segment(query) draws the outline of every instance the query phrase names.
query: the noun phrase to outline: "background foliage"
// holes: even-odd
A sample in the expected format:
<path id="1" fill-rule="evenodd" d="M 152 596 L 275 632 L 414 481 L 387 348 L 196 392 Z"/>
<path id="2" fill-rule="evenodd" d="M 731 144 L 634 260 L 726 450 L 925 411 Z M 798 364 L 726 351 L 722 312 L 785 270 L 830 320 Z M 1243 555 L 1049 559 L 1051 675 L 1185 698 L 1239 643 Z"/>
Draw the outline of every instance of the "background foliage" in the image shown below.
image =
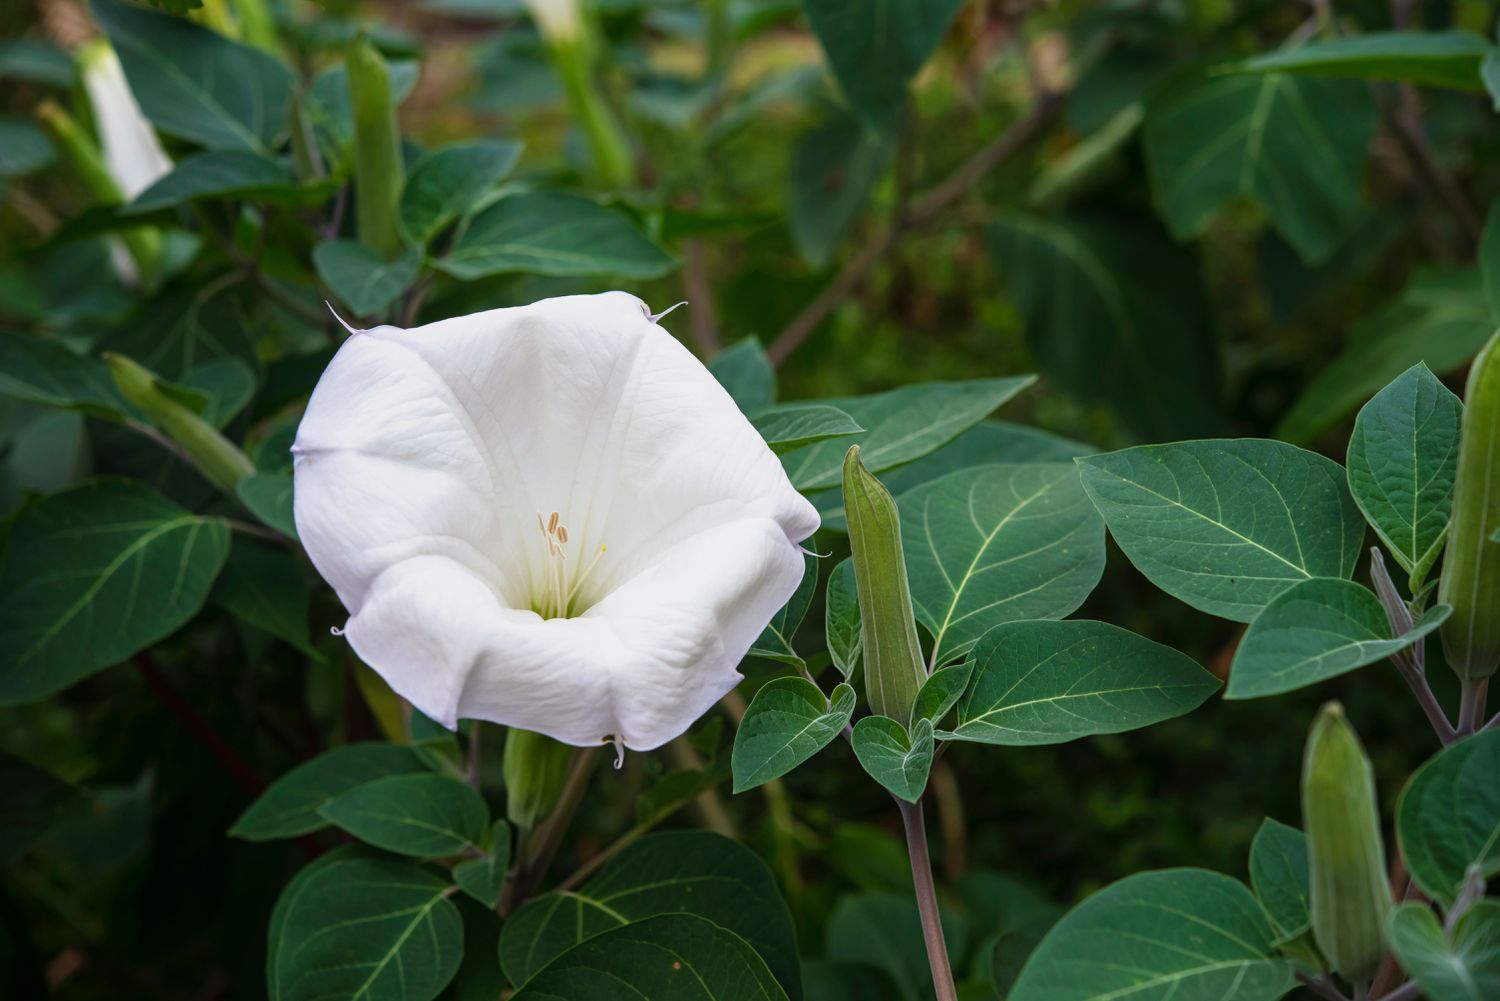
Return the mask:
<path id="1" fill-rule="evenodd" d="M 365 860 L 327 853 L 368 811 L 314 794 L 291 819 L 244 813 L 269 782 L 327 748 L 385 736 L 405 745 L 378 768 L 430 781 L 473 748 L 400 712 L 330 630 L 343 613 L 309 568 L 256 532 L 291 533 L 287 450 L 302 403 L 343 332 L 319 304 L 326 299 L 355 325 L 430 319 L 573 291 L 628 287 L 657 307 L 689 300 L 666 324 L 709 359 L 746 408 L 825 396 L 870 431 L 902 414 L 899 397 L 851 399 L 925 380 L 1041 375 L 1036 387 L 977 383 L 941 411 L 1003 412 L 914 469 L 892 454 L 881 477 L 896 494 L 988 454 L 1068 457 L 1145 442 L 1222 436 L 1277 437 L 1340 459 L 1358 407 L 1419 360 L 1455 388 L 1500 310 L 1500 236 L 1483 218 L 1497 188 L 1492 5 L 1472 2 L 893 3 L 886 35 L 855 0 L 688 3 L 599 0 L 593 67 L 628 142 L 628 178 L 611 177 L 525 9 L 507 0 L 276 4 L 278 55 L 115 0 L 12 5 L 1 14 L 0 503 L 9 536 L 0 578 L 0 882 L 0 980 L 10 997 L 262 997 L 268 935 L 299 936 L 297 912 L 271 913 L 291 875 L 317 855 L 302 892 Z M 1342 698 L 1371 748 L 1389 822 L 1397 789 L 1433 749 L 1388 665 L 1270 702 L 1210 700 L 1195 713 L 1146 730 L 1051 746 L 992 749 L 957 743 L 933 771 L 935 850 L 950 893 L 954 963 L 982 987 L 1024 914 L 1047 914 L 1139 869 L 1194 865 L 1240 876 L 1263 816 L 1296 823 L 1300 740 L 1319 700 Z M 860 775 L 842 741 L 771 791 L 729 795 L 730 720 L 713 713 L 686 742 L 599 777 L 555 873 L 562 878 L 628 829 L 733 830 L 767 861 L 789 904 L 808 997 L 922 997 L 926 975 L 900 836 L 884 792 Z M 68 51 L 104 30 L 178 166 L 127 205 L 104 205 L 61 160 L 34 115 L 46 98 L 68 105 L 78 85 Z M 407 175 L 393 244 L 374 246 L 348 181 L 378 153 L 357 148 L 344 49 L 360 29 L 388 63 Z M 1224 678 L 1243 629 L 1168 598 L 1115 551 L 1080 613 L 1179 649 Z M 105 355 L 133 358 L 255 463 L 230 502 L 118 394 Z M 116 557 L 144 582 L 178 570 L 182 587 L 141 609 L 101 592 L 89 607 L 33 587 L 43 566 L 87 572 Z M 1441 38 L 1356 67 L 1372 84 L 1317 65 L 1286 73 L 1296 41 L 1399 28 Z M 483 871 L 454 899 L 394 879 L 354 909 L 427 901 L 434 923 L 461 911 L 476 954 L 495 960 Z M 123 283 L 111 265 L 111 240 L 143 223 L 161 236 L 161 274 Z M 837 485 L 842 444 L 803 451 L 793 481 L 809 491 Z M 497 969 L 468 966 L 449 996 L 481 998 L 513 970 L 502 938 Z M 455 820 L 457 842 L 499 852 L 482 805 Z M 129 612 L 108 646 L 68 616 Z M 502 788 L 499 740 L 473 755 L 485 792 Z M 759 648 L 739 705 L 776 670 L 778 650 Z M 321 172 L 298 171 L 288 123 L 316 149 Z M 93 525 L 115 548 L 77 544 L 77 525 Z M 818 502 L 837 529 L 842 496 L 825 488 Z M 1440 699 L 1452 700 L 1450 673 L 1430 671 Z M 833 531 L 818 543 L 841 559 L 848 545 Z M 836 641 L 802 632 L 802 654 Z"/>

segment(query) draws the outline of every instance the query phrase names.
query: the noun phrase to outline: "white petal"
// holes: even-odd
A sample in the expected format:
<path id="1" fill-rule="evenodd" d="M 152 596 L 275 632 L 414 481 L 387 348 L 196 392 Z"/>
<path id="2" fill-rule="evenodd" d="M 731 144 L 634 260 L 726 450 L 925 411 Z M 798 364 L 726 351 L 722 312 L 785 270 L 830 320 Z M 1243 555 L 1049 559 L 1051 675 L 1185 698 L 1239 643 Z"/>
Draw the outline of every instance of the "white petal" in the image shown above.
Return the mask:
<path id="1" fill-rule="evenodd" d="M 82 56 L 84 81 L 98 132 L 106 167 L 124 193 L 127 200 L 131 200 L 172 170 L 172 163 L 134 97 L 116 53 L 105 42 L 92 43 Z"/>
<path id="2" fill-rule="evenodd" d="M 350 638 L 361 656 L 426 713 L 447 723 L 465 715 L 520 725 L 581 745 L 620 733 L 631 747 L 650 748 L 678 734 L 739 679 L 733 668 L 768 619 L 796 588 L 803 563 L 795 545 L 817 528 L 817 513 L 790 485 L 778 461 L 712 376 L 628 294 L 562 298 L 450 320 L 407 331 L 384 326 L 349 338 L 321 380 L 298 433 L 295 514 L 309 554 L 351 612 Z M 606 550 L 577 594 L 581 618 L 543 620 L 530 610 L 547 587 L 550 558 L 536 520 L 556 511 L 567 528 L 570 569 Z"/>

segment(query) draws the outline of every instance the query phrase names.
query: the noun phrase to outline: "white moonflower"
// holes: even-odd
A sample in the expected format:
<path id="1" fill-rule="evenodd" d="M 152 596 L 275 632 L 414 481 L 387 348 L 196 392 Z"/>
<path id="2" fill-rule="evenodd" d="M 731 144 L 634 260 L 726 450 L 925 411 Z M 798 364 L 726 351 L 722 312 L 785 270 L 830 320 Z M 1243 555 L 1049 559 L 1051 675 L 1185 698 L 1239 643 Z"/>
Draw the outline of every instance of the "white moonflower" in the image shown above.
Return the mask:
<path id="1" fill-rule="evenodd" d="M 100 40 L 84 45 L 79 54 L 84 86 L 87 92 L 106 167 L 129 202 L 172 170 L 173 164 L 135 98 L 117 55 L 107 42 Z"/>
<path id="2" fill-rule="evenodd" d="M 524 0 L 525 5 L 540 33 L 551 41 L 567 43 L 578 37 L 582 29 L 582 13 L 579 0 Z"/>
<path id="3" fill-rule="evenodd" d="M 357 653 L 420 711 L 452 728 L 461 717 L 529 728 L 580 747 L 609 740 L 646 751 L 677 736 L 740 680 L 737 663 L 802 578 L 801 542 L 819 526 L 815 509 L 792 488 L 775 456 L 706 369 L 629 293 L 563 297 L 446 320 L 409 330 L 386 326 L 353 334 L 344 344 L 315 388 L 295 444 L 295 522 L 309 556 L 350 612 L 345 634 Z"/>

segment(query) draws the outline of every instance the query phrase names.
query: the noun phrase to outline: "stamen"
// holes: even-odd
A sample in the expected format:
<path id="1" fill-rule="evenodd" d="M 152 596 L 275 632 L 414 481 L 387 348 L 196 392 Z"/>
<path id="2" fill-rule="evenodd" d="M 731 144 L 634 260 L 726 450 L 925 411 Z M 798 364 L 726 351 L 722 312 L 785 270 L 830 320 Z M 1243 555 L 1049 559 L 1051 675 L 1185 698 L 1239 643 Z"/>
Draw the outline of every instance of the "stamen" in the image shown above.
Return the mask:
<path id="1" fill-rule="evenodd" d="M 576 579 L 570 582 L 567 570 L 567 554 L 564 546 L 569 542 L 569 532 L 558 511 L 554 511 L 546 518 L 537 512 L 538 527 L 547 547 L 548 559 L 546 573 L 546 597 L 536 611 L 545 618 L 557 618 L 568 617 L 574 600 L 607 548 L 601 545 L 599 551 Z"/>
<path id="2" fill-rule="evenodd" d="M 598 563 L 607 550 L 607 546 L 601 545 L 599 550 L 574 583 L 568 594 L 567 599 L 570 605 L 593 569 Z"/>
<path id="3" fill-rule="evenodd" d="M 565 525 L 557 525 L 556 534 L 558 541 L 562 544 L 566 544 L 568 540 L 568 534 Z"/>

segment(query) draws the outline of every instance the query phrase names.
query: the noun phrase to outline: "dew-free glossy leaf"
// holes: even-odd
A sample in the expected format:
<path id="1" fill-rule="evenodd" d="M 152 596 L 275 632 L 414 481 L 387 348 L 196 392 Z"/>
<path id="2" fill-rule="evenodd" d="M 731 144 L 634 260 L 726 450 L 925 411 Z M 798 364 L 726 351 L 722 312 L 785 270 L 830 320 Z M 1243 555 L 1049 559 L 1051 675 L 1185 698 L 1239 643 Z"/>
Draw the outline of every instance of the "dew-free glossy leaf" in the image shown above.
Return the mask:
<path id="1" fill-rule="evenodd" d="M 144 114 L 161 131 L 213 149 L 241 149 L 269 154 L 278 135 L 285 129 L 294 86 L 293 75 L 280 61 L 259 50 L 228 39 L 193 22 L 115 0 L 91 0 L 95 17 L 117 51 L 133 92 Z"/>
<path id="2" fill-rule="evenodd" d="M 1319 41 L 1258 56 L 1241 63 L 1239 69 L 1250 73 L 1281 72 L 1305 75 L 1394 81 L 1475 91 L 1484 89 L 1479 74 L 1481 60 L 1493 48 L 1484 38 L 1464 30 L 1442 31 L 1385 31 Z"/>
<path id="3" fill-rule="evenodd" d="M 815 267 L 825 266 L 852 221 L 866 205 L 871 187 L 884 171 L 894 145 L 892 135 L 869 127 L 854 115 L 841 114 L 813 128 L 797 141 L 792 160 L 789 221 L 794 241 L 801 256 Z"/>
<path id="4" fill-rule="evenodd" d="M 835 666 L 846 680 L 850 678 L 859 659 L 861 648 L 861 623 L 853 561 L 851 557 L 839 563 L 830 575 L 825 592 L 825 639 L 828 650 Z"/>
<path id="5" fill-rule="evenodd" d="M 1152 217 L 1083 216 L 1058 220 L 1015 212 L 1001 214 L 989 232 L 989 247 L 1024 323 L 1026 337 L 1041 372 L 1086 402 L 1103 402 L 1111 405 L 1140 436 L 1150 440 L 1216 433 L 1222 425 L 1219 354 L 1216 340 L 1206 333 L 1209 321 L 1197 274 L 1200 266 L 1193 251 L 1175 244 Z"/>
<path id="6" fill-rule="evenodd" d="M 293 480 L 290 475 L 279 473 L 257 473 L 241 480 L 236 486 L 236 494 L 251 512 L 265 524 L 291 538 L 297 538 L 293 508 Z"/>
<path id="7" fill-rule="evenodd" d="M 775 615 L 752 645 L 748 655 L 763 657 L 793 666 L 802 666 L 804 662 L 794 649 L 793 642 L 797 630 L 806 616 L 816 589 L 818 569 L 816 557 L 804 554 L 804 574 L 793 594 Z"/>
<path id="8" fill-rule="evenodd" d="M 293 837 L 319 830 L 330 824 L 318 811 L 329 801 L 354 788 L 393 775 L 424 772 L 424 765 L 410 748 L 383 742 L 363 742 L 337 747 L 299 765 L 279 778 L 254 802 L 246 809 L 228 833 L 251 842 Z"/>
<path id="9" fill-rule="evenodd" d="M 1297 829 L 1266 817 L 1252 841 L 1249 861 L 1250 879 L 1256 895 L 1284 939 L 1294 938 L 1310 928 L 1310 878 L 1306 835 Z"/>
<path id="10" fill-rule="evenodd" d="M 309 592 L 296 557 L 286 549 L 237 536 L 232 542 L 230 556 L 214 586 L 211 600 L 245 622 L 282 639 L 319 661 L 326 658 L 312 646 L 309 638 L 308 609 Z"/>
<path id="11" fill-rule="evenodd" d="M 325 802 L 318 811 L 323 818 L 362 841 L 391 852 L 422 858 L 434 858 L 458 853 L 480 844 L 489 822 L 487 807 L 476 791 L 465 783 L 433 772 L 387 776 L 355 787 Z"/>
<path id="12" fill-rule="evenodd" d="M 1294 985 L 1291 964 L 1276 957 L 1276 933 L 1258 902 L 1244 885 L 1227 876 L 1199 869 L 1175 869 L 1136 874 L 1110 885 L 1068 912 L 1047 934 L 1022 971 L 1007 1001 L 1099 1001 L 1118 998 L 1133 1001 L 1276 1001 Z"/>
<path id="13" fill-rule="evenodd" d="M 1397 829 L 1402 855 L 1417 886 L 1434 899 L 1450 905 L 1463 883 L 1469 866 L 1477 864 L 1487 878 L 1500 872 L 1500 782 L 1500 730 L 1489 730 L 1448 746 L 1415 773 L 1403 791 L 1397 806 Z"/>
<path id="14" fill-rule="evenodd" d="M 202 418 L 217 428 L 223 429 L 239 414 L 255 395 L 257 385 L 255 372 L 242 360 L 231 356 L 207 361 L 186 374 L 174 387 L 202 395 L 203 401 L 201 409 L 195 408 Z"/>
<path id="15" fill-rule="evenodd" d="M 1427 571 L 1440 555 L 1451 515 L 1463 403 L 1419 362 L 1382 390 L 1360 410 L 1348 448 L 1347 463 L 1349 486 L 1356 503 L 1397 561 L 1412 575 L 1414 590 L 1419 590 Z"/>
<path id="16" fill-rule="evenodd" d="M 273 1001 L 321 1001 L 335 997 L 361 1001 L 433 1001 L 457 972 L 463 949 L 462 919 L 449 897 L 456 888 L 438 871 L 405 861 L 348 854 L 316 869 L 310 876 L 289 886 L 273 918 L 268 960 L 268 990 Z"/>
<path id="17" fill-rule="evenodd" d="M 958 724 L 946 738 L 1013 746 L 1059 743 L 1090 735 L 1123 732 L 1185 714 L 1204 702 L 1220 685 L 1216 679 L 1186 655 L 1115 626 L 1087 620 L 1021 621 L 998 626 L 986 633 L 969 652 L 974 674 L 958 707 Z"/>
<path id="18" fill-rule="evenodd" d="M 912 720 L 927 719 L 937 726 L 963 695 L 972 674 L 973 665 L 970 661 L 937 669 L 927 679 L 919 691 L 912 709 Z"/>
<path id="19" fill-rule="evenodd" d="M 1486 1001 L 1500 996 L 1500 901 L 1486 899 L 1475 902 L 1460 918 L 1449 937 L 1429 905 L 1413 902 L 1396 907 L 1387 919 L 1387 938 L 1402 967 L 1419 985 L 1428 1001 Z"/>
<path id="20" fill-rule="evenodd" d="M 878 473 L 917 459 L 952 440 L 1032 383 L 1034 376 L 1008 378 L 916 384 L 869 396 L 819 401 L 843 411 L 866 430 L 861 434 L 815 444 L 783 454 L 782 462 L 794 486 L 801 490 L 815 490 L 840 484 L 844 456 L 850 444 L 860 445 L 862 462 L 870 472 Z"/>
<path id="21" fill-rule="evenodd" d="M 709 370 L 746 415 L 755 413 L 773 404 L 776 400 L 777 386 L 775 371 L 759 340 L 748 336 L 716 355 L 708 364 Z"/>
<path id="22" fill-rule="evenodd" d="M 961 657 L 990 627 L 1013 620 L 1062 618 L 1078 608 L 1098 583 L 1106 560 L 1103 522 L 1083 490 L 1077 470 L 1067 463 L 980 466 L 960 471 L 910 491 L 900 498 L 903 543 L 916 617 L 934 638 L 935 665 Z"/>
<path id="23" fill-rule="evenodd" d="M 539 991 L 543 983 L 559 983 L 548 976 L 573 964 L 564 957 L 580 943 L 623 926 L 636 928 L 659 915 L 686 914 L 712 923 L 748 945 L 770 970 L 768 979 L 795 1000 L 802 996 L 796 946 L 790 917 L 768 868 L 752 851 L 722 836 L 702 831 L 677 831 L 651 834 L 625 848 L 579 891 L 547 894 L 526 903 L 505 923 L 500 942 L 501 964 L 512 982 Z M 604 940 L 590 955 L 608 956 L 613 938 Z M 568 995 L 583 998 L 614 996 L 586 992 Z M 524 991 L 518 997 L 545 997 Z M 652 999 L 676 996 L 647 993 Z"/>
<path id="24" fill-rule="evenodd" d="M 1309 383 L 1275 429 L 1276 437 L 1296 442 L 1309 441 L 1354 410 L 1413 365 L 1424 362 L 1433 372 L 1446 375 L 1466 365 L 1486 342 L 1496 325 L 1476 269 L 1428 269 L 1418 270 L 1406 287 L 1384 306 L 1351 324 L 1343 351 Z"/>
<path id="25" fill-rule="evenodd" d="M 0 395 L 39 405 L 78 411 L 106 418 L 119 419 L 125 412 L 125 405 L 118 395 L 107 369 L 98 359 L 78 354 L 51 340 L 18 333 L 0 332 Z"/>
<path id="26" fill-rule="evenodd" d="M 809 23 L 827 55 L 830 66 L 850 104 L 874 123 L 889 124 L 905 100 L 906 88 L 940 42 L 962 4 L 961 0 L 807 0 L 805 7 Z"/>
<path id="27" fill-rule="evenodd" d="M 452 871 L 453 880 L 464 892 L 491 911 L 495 908 L 502 890 L 510 862 L 512 846 L 511 830 L 506 820 L 500 819 L 493 825 L 483 857 L 464 860 L 455 865 Z"/>
<path id="28" fill-rule="evenodd" d="M 679 913 L 652 917 L 609 930 L 587 939 L 551 962 L 513 996 L 515 1001 L 557 1001 L 565 999 L 604 1001 L 786 1001 L 787 996 L 764 962 L 744 939 L 716 923 L 691 914 Z"/>
<path id="29" fill-rule="evenodd" d="M 294 197 L 303 193 L 289 165 L 258 152 L 240 149 L 208 150 L 185 158 L 168 173 L 138 195 L 124 210 L 125 214 L 142 214 L 173 207 L 203 198 L 230 197 L 253 199 Z"/>
<path id="30" fill-rule="evenodd" d="M 413 167 L 402 192 L 400 208 L 402 224 L 410 238 L 420 245 L 425 245 L 449 223 L 474 208 L 514 166 L 519 157 L 523 143 L 502 140 L 474 140 L 441 147 L 426 156 Z"/>
<path id="31" fill-rule="evenodd" d="M 552 276 L 608 275 L 628 278 L 655 278 L 672 270 L 677 262 L 619 214 L 585 197 L 555 192 L 526 192 L 505 196 L 476 215 L 437 267 L 464 281 L 491 275 L 512 272 Z"/>
<path id="32" fill-rule="evenodd" d="M 421 269 L 422 252 L 415 248 L 408 248 L 389 261 L 373 250 L 355 240 L 335 240 L 319 244 L 313 251 L 313 262 L 319 275 L 351 311 L 360 316 L 374 315 L 402 295 L 416 279 Z"/>
<path id="33" fill-rule="evenodd" d="M 1453 610 L 1447 605 L 1436 605 L 1426 611 L 1419 622 L 1402 636 L 1393 638 L 1385 611 L 1376 595 L 1360 584 L 1337 578 L 1316 578 L 1293 585 L 1273 599 L 1253 622 L 1239 644 L 1231 669 L 1226 699 L 1258 698 L 1303 688 L 1387 658 L 1437 629 Z"/>
<path id="34" fill-rule="evenodd" d="M 1219 209 L 1238 195 L 1252 199 L 1265 209 L 1275 227 L 1309 264 L 1322 261 L 1334 250 L 1358 210 L 1360 185 L 1379 110 L 1367 86 L 1357 81 L 1314 79 L 1277 73 L 1208 75 L 1166 86 L 1148 104 L 1144 132 L 1147 161 L 1156 199 L 1169 225 L 1180 239 L 1199 235 Z"/>
<path id="35" fill-rule="evenodd" d="M 925 789 L 930 771 L 934 745 L 932 720 L 924 717 L 915 720 L 909 736 L 906 728 L 889 717 L 871 715 L 861 719 L 853 728 L 852 743 L 856 756 L 868 774 L 894 795 L 908 802 L 917 803 Z"/>
<path id="36" fill-rule="evenodd" d="M 1143 574 L 1164 591 L 1207 613 L 1247 623 L 1287 587 L 1312 577 L 1348 577 L 1353 573 L 1364 533 L 1364 522 L 1346 486 L 1343 468 L 1331 460 L 1280 442 L 1255 439 L 1191 441 L 1133 448 L 1079 459 L 1083 483 L 1120 547 Z"/>
<path id="37" fill-rule="evenodd" d="M 117 663 L 177 630 L 201 609 L 229 551 L 229 528 L 222 519 L 191 514 L 143 485 L 123 480 L 102 480 L 53 495 L 23 512 L 14 524 L 0 566 L 0 656 L 0 705 L 28 702 L 53 693 Z"/>
<path id="38" fill-rule="evenodd" d="M 818 404 L 781 404 L 760 411 L 752 416 L 753 424 L 773 451 L 779 454 L 823 440 L 847 437 L 865 430 L 846 413 L 834 407 Z"/>
<path id="39" fill-rule="evenodd" d="M 826 698 L 815 684 L 801 677 L 785 677 L 771 680 L 757 692 L 741 722 L 735 738 L 733 753 L 734 792 L 739 793 L 756 787 L 793 770 L 838 737 L 848 723 L 855 706 L 855 692 L 846 684 L 837 685 L 831 698 Z"/>

